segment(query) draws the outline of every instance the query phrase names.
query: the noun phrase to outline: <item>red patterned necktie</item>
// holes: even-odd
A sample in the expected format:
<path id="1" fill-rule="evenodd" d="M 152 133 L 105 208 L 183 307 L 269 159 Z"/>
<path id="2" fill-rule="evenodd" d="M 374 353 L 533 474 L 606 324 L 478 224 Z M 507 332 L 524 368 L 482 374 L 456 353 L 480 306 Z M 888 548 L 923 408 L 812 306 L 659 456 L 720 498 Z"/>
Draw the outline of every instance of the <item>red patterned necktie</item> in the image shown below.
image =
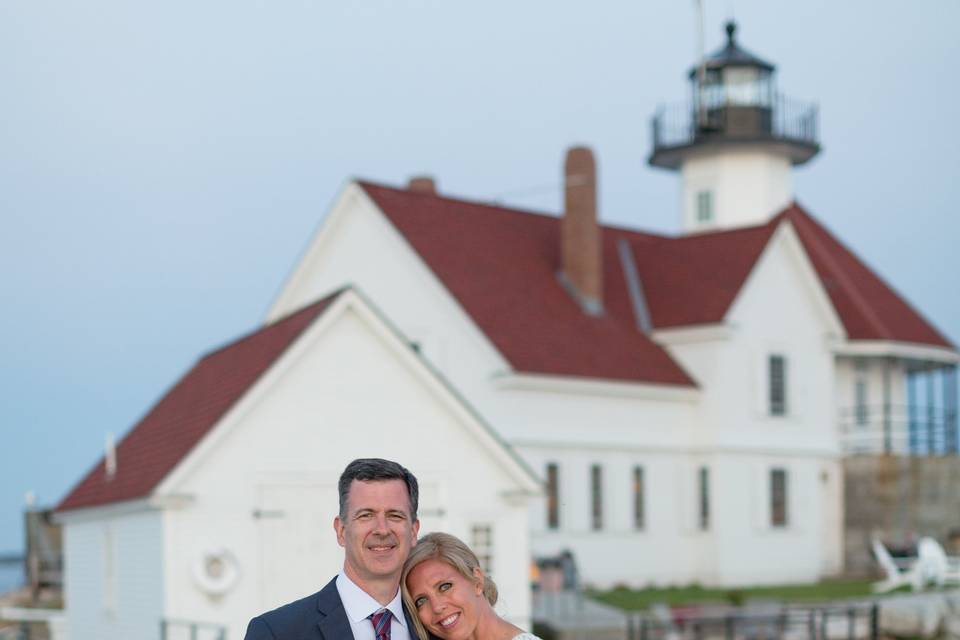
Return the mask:
<path id="1" fill-rule="evenodd" d="M 390 640 L 391 636 L 391 613 L 388 609 L 383 609 L 369 616 L 374 628 L 376 640 Z"/>

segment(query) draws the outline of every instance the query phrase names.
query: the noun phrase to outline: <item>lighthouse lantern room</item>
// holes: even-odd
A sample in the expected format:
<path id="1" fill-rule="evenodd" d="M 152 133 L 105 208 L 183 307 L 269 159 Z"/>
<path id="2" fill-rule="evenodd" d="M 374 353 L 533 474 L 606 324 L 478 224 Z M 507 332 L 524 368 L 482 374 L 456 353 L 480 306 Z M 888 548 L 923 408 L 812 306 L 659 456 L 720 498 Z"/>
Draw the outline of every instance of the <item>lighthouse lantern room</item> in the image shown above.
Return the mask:
<path id="1" fill-rule="evenodd" d="M 816 105 L 789 100 L 777 91 L 774 66 L 740 47 L 736 40 L 736 24 L 729 21 L 726 25 L 727 42 L 725 46 L 703 59 L 689 72 L 692 94 L 689 104 L 660 108 L 652 120 L 653 150 L 649 159 L 650 165 L 680 172 L 682 184 L 682 228 L 686 233 L 763 223 L 793 200 L 791 167 L 808 161 L 819 152 Z"/>

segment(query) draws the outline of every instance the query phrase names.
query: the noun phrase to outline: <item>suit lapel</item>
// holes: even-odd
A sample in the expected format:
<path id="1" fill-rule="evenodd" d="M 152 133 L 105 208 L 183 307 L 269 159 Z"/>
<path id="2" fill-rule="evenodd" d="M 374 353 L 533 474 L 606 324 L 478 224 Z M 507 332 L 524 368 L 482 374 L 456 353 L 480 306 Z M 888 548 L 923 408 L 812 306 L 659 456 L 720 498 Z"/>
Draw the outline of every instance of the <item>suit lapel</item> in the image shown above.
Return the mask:
<path id="1" fill-rule="evenodd" d="M 336 587 L 336 577 L 319 592 L 317 599 L 317 606 L 320 617 L 318 625 L 323 640 L 341 640 L 353 637 L 352 629 Z M 403 608 L 409 635 L 412 640 L 417 640 L 416 630 L 410 613 L 405 606 Z M 429 638 L 435 638 L 431 634 Z"/>
<path id="2" fill-rule="evenodd" d="M 341 640 L 345 638 L 353 638 L 352 630 L 336 587 L 336 577 L 319 592 L 317 600 L 317 606 L 320 617 L 318 624 L 322 639 L 327 640 Z"/>
<path id="3" fill-rule="evenodd" d="M 419 640 L 416 632 L 416 628 L 413 623 L 411 615 L 404 603 L 403 608 L 404 615 L 406 620 L 406 625 L 409 635 L 412 640 Z"/>

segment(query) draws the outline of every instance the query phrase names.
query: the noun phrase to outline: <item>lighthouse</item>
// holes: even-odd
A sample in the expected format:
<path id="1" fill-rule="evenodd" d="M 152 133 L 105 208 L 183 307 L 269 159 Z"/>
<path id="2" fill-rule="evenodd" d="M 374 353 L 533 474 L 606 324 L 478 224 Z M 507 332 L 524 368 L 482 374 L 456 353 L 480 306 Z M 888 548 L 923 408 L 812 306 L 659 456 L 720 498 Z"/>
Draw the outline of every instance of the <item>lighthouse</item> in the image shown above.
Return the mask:
<path id="1" fill-rule="evenodd" d="M 692 97 L 688 104 L 659 108 L 652 120 L 653 148 L 648 160 L 652 166 L 679 172 L 681 177 L 681 227 L 685 234 L 746 226 L 764 223 L 793 201 L 791 167 L 809 162 L 820 150 L 818 139 L 818 114 L 816 105 L 788 99 L 778 91 L 774 65 L 747 51 L 737 42 L 737 25 L 732 21 L 725 24 L 726 44 L 688 71 Z"/>

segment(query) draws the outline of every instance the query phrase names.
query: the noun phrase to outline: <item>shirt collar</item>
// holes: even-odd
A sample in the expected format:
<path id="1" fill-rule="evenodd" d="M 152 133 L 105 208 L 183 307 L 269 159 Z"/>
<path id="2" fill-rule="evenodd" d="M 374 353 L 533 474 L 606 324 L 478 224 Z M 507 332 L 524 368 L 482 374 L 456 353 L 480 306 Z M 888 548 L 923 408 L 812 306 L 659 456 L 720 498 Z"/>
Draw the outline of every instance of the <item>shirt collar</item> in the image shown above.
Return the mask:
<path id="1" fill-rule="evenodd" d="M 406 619 L 403 611 L 401 593 L 398 585 L 397 593 L 387 606 L 382 605 L 355 583 L 342 571 L 337 577 L 336 586 L 348 618 L 354 624 L 367 618 L 372 614 L 382 609 L 388 609 L 399 623 L 406 629 Z"/>

